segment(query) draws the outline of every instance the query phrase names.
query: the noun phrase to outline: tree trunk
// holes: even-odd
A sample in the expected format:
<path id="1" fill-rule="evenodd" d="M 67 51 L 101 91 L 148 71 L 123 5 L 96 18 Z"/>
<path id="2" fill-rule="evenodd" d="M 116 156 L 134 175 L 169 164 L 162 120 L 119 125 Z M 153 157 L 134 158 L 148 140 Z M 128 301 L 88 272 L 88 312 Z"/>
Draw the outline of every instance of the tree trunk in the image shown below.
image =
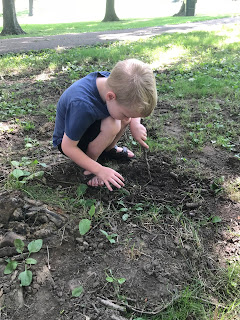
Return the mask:
<path id="1" fill-rule="evenodd" d="M 3 29 L 0 35 L 4 36 L 7 35 L 12 35 L 25 34 L 25 33 L 20 26 L 17 20 L 15 8 L 15 4 L 14 0 L 2 0 L 3 12 Z"/>
<path id="2" fill-rule="evenodd" d="M 178 13 L 176 14 L 173 15 L 175 16 L 194 16 L 195 14 L 195 8 L 197 0 L 183 0 L 181 7 Z"/>
<path id="3" fill-rule="evenodd" d="M 178 13 L 174 14 L 173 16 L 185 16 L 185 1 L 187 0 L 183 0 L 182 3 L 181 7 Z"/>
<path id="4" fill-rule="evenodd" d="M 33 16 L 33 0 L 29 0 L 29 16 Z"/>
<path id="5" fill-rule="evenodd" d="M 186 16 L 195 16 L 195 8 L 197 0 L 186 0 Z"/>
<path id="6" fill-rule="evenodd" d="M 105 16 L 103 20 L 102 21 L 102 22 L 113 21 L 119 21 L 119 19 L 117 15 L 116 14 L 114 4 L 114 0 L 106 0 L 106 7 Z"/>

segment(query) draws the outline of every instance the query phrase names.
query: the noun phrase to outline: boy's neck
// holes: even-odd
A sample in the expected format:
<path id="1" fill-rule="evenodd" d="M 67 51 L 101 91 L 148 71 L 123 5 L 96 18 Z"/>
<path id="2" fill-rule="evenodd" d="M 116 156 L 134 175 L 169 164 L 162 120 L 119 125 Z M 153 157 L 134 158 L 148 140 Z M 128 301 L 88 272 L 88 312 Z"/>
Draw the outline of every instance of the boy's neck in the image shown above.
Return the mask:
<path id="1" fill-rule="evenodd" d="M 107 82 L 107 78 L 103 77 L 98 77 L 96 80 L 97 89 L 98 89 L 100 96 L 104 103 L 106 103 L 106 95 L 108 91 Z"/>

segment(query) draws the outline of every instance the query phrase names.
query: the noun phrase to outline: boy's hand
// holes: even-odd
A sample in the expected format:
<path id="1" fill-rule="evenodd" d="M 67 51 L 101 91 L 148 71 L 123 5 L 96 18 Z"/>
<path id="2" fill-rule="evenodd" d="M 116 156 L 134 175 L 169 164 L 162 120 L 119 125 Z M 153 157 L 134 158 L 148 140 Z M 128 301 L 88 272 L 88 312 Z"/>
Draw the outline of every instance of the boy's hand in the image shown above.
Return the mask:
<path id="1" fill-rule="evenodd" d="M 147 139 L 147 131 L 145 127 L 140 123 L 140 119 L 138 118 L 133 118 L 131 119 L 130 128 L 131 132 L 134 139 L 138 142 L 144 147 L 148 149 L 149 147 L 145 142 Z"/>
<path id="2" fill-rule="evenodd" d="M 64 134 L 62 145 L 63 152 L 78 165 L 91 173 L 95 174 L 100 180 L 100 185 L 102 180 L 104 184 L 105 184 L 110 191 L 114 191 L 111 186 L 110 183 L 116 187 L 120 188 L 125 185 L 123 184 L 124 179 L 119 173 L 112 169 L 101 165 L 92 159 L 87 156 L 84 152 L 77 147 L 78 141 L 74 141 L 69 138 Z"/>
<path id="3" fill-rule="evenodd" d="M 112 191 L 113 191 L 112 187 L 111 187 L 110 183 L 115 186 L 115 187 L 120 188 L 124 186 L 124 182 L 123 184 L 124 179 L 118 172 L 110 168 L 102 166 L 100 172 L 96 174 L 104 183 L 109 190 Z"/>

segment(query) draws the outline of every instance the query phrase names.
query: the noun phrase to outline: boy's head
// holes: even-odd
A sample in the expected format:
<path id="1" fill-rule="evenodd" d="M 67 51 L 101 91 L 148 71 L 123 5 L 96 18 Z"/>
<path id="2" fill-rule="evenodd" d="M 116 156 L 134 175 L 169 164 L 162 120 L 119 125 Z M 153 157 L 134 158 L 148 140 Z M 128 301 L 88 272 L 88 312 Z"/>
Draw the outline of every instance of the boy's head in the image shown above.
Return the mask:
<path id="1" fill-rule="evenodd" d="M 119 104 L 124 106 L 130 109 L 135 109 L 140 113 L 141 117 L 145 117 L 151 114 L 157 103 L 157 95 L 155 77 L 152 70 L 150 66 L 136 59 L 126 59 L 128 60 L 121 61 L 116 64 L 107 80 L 107 83 L 110 89 L 114 92 L 116 96 L 116 100 Z"/>

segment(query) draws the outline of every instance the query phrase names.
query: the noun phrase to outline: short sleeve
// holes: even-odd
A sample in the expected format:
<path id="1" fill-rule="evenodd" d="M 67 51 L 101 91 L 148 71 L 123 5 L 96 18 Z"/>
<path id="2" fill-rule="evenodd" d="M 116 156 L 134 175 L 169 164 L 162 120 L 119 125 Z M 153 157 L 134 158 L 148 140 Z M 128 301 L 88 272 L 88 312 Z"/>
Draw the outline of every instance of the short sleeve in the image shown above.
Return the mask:
<path id="1" fill-rule="evenodd" d="M 95 121 L 94 112 L 93 113 L 92 108 L 90 105 L 83 101 L 79 100 L 80 101 L 73 101 L 68 107 L 66 111 L 65 122 L 65 130 L 64 130 L 66 134 L 71 140 L 75 141 L 79 141 L 84 133 L 91 124 Z"/>

